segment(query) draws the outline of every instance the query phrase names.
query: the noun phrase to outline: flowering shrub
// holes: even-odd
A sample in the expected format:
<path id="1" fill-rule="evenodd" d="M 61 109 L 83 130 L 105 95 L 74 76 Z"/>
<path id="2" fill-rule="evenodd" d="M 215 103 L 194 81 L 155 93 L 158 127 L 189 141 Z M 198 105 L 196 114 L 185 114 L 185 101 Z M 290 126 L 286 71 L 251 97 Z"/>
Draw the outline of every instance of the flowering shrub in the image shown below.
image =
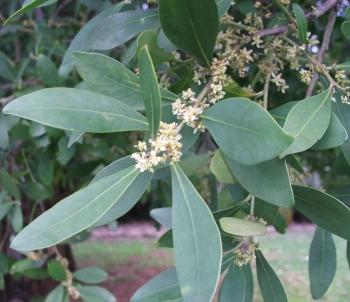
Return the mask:
<path id="1" fill-rule="evenodd" d="M 60 69 L 61 75 L 68 75 L 74 66 L 83 80 L 83 86 L 72 88 L 47 88 L 23 95 L 8 103 L 3 110 L 4 114 L 17 116 L 52 127 L 74 132 L 73 141 L 86 133 L 109 133 L 135 131 L 136 139 L 133 153 L 112 163 L 99 172 L 90 184 L 59 202 L 20 231 L 11 243 L 12 249 L 25 253 L 47 249 L 87 230 L 116 220 L 128 212 L 144 194 L 158 194 L 162 190 L 171 190 L 171 208 L 154 209 L 151 214 L 161 224 L 165 223 L 170 230 L 159 239 L 159 246 L 174 248 L 175 267 L 161 273 L 138 290 L 130 301 L 212 301 L 215 294 L 219 290 L 219 301 L 253 301 L 253 283 L 252 262 L 256 263 L 257 279 L 264 301 L 287 302 L 287 296 L 278 277 L 263 255 L 264 246 L 259 243 L 259 237 L 266 234 L 268 225 L 285 234 L 288 221 L 285 210 L 293 207 L 318 226 L 310 248 L 309 271 L 311 292 L 314 299 L 321 298 L 330 286 L 335 274 L 335 248 L 332 234 L 350 241 L 348 186 L 326 193 L 324 189 L 305 185 L 305 172 L 299 161 L 302 156 L 334 148 L 338 159 L 348 169 L 350 154 L 348 134 L 350 130 L 350 117 L 348 77 L 350 63 L 327 58 L 327 52 L 332 46 L 332 36 L 341 36 L 340 53 L 344 52 L 344 39 L 350 37 L 350 13 L 343 1 L 327 0 L 311 8 L 306 2 L 305 9 L 290 1 L 237 1 L 237 5 L 229 0 L 151 0 L 141 11 L 127 1 L 119 3 L 102 12 L 86 24 L 74 38 L 64 56 Z M 61 302 L 67 293 L 72 299 L 85 298 L 86 290 L 77 283 L 64 260 L 58 255 L 57 261 L 65 268 L 67 278 L 53 291 L 61 291 Z M 126 45 L 120 62 L 101 53 Z M 33 0 L 21 10 L 26 10 L 46 2 Z M 217 197 L 227 188 L 229 202 Z M 316 22 L 322 23 L 321 30 L 314 27 Z M 289 95 L 299 98 L 289 102 Z M 219 281 L 221 274 L 224 278 L 221 287 Z M 189 178 L 197 180 L 195 187 Z M 210 158 L 210 173 L 207 165 Z"/>

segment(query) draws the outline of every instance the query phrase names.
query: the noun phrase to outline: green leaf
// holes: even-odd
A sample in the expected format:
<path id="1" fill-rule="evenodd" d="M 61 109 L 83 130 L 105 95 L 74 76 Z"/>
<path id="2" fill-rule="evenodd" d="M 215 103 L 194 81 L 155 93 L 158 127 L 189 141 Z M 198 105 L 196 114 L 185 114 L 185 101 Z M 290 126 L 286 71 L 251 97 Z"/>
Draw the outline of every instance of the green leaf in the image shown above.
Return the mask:
<path id="1" fill-rule="evenodd" d="M 218 7 L 218 11 L 219 17 L 223 16 L 228 10 L 232 4 L 233 3 L 232 0 L 216 0 L 216 3 Z"/>
<path id="2" fill-rule="evenodd" d="M 150 216 L 160 224 L 164 226 L 169 229 L 173 228 L 172 227 L 172 209 L 169 207 L 165 208 L 160 208 L 152 209 L 150 213 Z"/>
<path id="3" fill-rule="evenodd" d="M 23 227 L 23 215 L 21 205 L 18 203 L 16 203 L 11 209 L 9 213 L 9 216 L 12 227 L 15 233 L 18 233 Z"/>
<path id="4" fill-rule="evenodd" d="M 239 302 L 253 302 L 254 284 L 253 277 L 251 267 L 250 265 L 245 265 L 241 267 L 232 264 L 229 269 L 224 279 L 219 295 L 219 302 L 226 302 L 230 301 Z"/>
<path id="5" fill-rule="evenodd" d="M 146 30 L 140 34 L 137 40 L 137 53 L 139 54 L 141 50 L 144 46 L 148 46 L 149 53 L 155 66 L 157 66 L 165 62 L 172 61 L 174 60 L 174 56 L 166 52 L 158 46 L 158 36 L 156 32 L 151 30 Z"/>
<path id="6" fill-rule="evenodd" d="M 347 7 L 344 14 L 344 16 L 348 21 L 350 18 L 350 8 L 348 7 Z"/>
<path id="7" fill-rule="evenodd" d="M 332 234 L 322 229 L 317 228 L 314 235 L 310 248 L 309 255 L 309 272 L 310 286 L 311 292 L 313 299 L 319 299 L 326 293 L 334 278 L 336 271 L 337 257 L 336 252 L 336 248 Z"/>
<path id="8" fill-rule="evenodd" d="M 65 288 L 62 286 L 64 285 L 59 285 L 51 291 L 47 296 L 45 300 L 45 302 L 64 302 L 65 292 Z"/>
<path id="9" fill-rule="evenodd" d="M 343 22 L 341 26 L 341 29 L 344 35 L 347 39 L 350 39 L 350 22 L 349 20 L 344 22 Z"/>
<path id="10" fill-rule="evenodd" d="M 49 185 L 53 182 L 54 170 L 53 165 L 48 156 L 46 155 L 41 155 L 40 158 L 38 168 L 38 174 L 40 179 L 45 185 Z"/>
<path id="11" fill-rule="evenodd" d="M 0 274 L 5 274 L 9 273 L 11 265 L 12 265 L 12 259 L 8 256 L 1 252 L 0 253 Z"/>
<path id="12" fill-rule="evenodd" d="M 30 10 L 35 8 L 48 1 L 49 0 L 33 0 L 23 5 L 21 9 L 18 10 L 14 13 L 6 20 L 5 19 L 4 26 L 11 22 L 14 18 L 23 14 Z"/>
<path id="13" fill-rule="evenodd" d="M 295 155 L 291 154 L 286 157 L 286 163 L 290 165 L 292 167 L 297 171 L 300 173 L 304 173 L 304 169 L 302 165 L 298 159 Z"/>
<path id="14" fill-rule="evenodd" d="M 74 133 L 73 131 L 69 137 L 69 140 L 67 146 L 69 148 L 71 148 L 75 143 L 83 141 L 82 140 L 82 138 L 84 134 L 84 132 L 80 131 L 74 131 Z"/>
<path id="15" fill-rule="evenodd" d="M 307 24 L 307 20 L 303 10 L 298 4 L 294 3 L 293 3 L 292 7 L 296 20 L 296 22 L 298 30 L 299 39 L 302 44 L 307 44 L 307 35 L 308 29 Z"/>
<path id="16" fill-rule="evenodd" d="M 247 99 L 241 98 L 227 99 L 216 104 L 204 112 L 202 116 L 205 125 L 223 152 L 235 160 L 247 165 L 251 165 L 272 159 L 285 149 L 291 144 L 292 140 L 266 111 L 258 104 Z"/>
<path id="17" fill-rule="evenodd" d="M 26 251 L 42 249 L 56 244 L 73 236 L 90 227 L 95 223 L 112 208 L 116 206 L 119 217 L 123 215 L 131 209 L 139 199 L 147 187 L 151 176 L 148 172 L 140 174 L 135 168 L 130 167 L 96 182 L 64 199 L 36 219 L 30 224 L 19 234 L 15 238 L 12 242 L 12 248 L 21 251 Z"/>
<path id="18" fill-rule="evenodd" d="M 333 109 L 340 121 L 346 130 L 349 135 L 350 131 L 350 107 L 348 104 L 338 103 L 335 102 L 331 105 L 333 105 Z M 345 158 L 348 164 L 350 164 L 350 141 L 349 136 L 348 138 L 341 147 L 340 147 Z"/>
<path id="19" fill-rule="evenodd" d="M 144 109 L 143 97 L 139 77 L 137 76 L 118 61 L 101 54 L 81 52 L 74 52 L 73 61 L 84 81 L 92 91 L 106 95 L 117 99 L 122 102 L 127 104 L 133 108 L 140 110 Z M 164 88 L 160 87 L 163 100 L 170 101 L 176 100 L 177 96 Z"/>
<path id="20" fill-rule="evenodd" d="M 72 159 L 75 154 L 76 148 L 76 147 L 74 144 L 72 147 L 68 147 L 68 143 L 69 141 L 67 137 L 66 136 L 62 136 L 58 143 L 57 161 L 62 165 L 65 165 Z"/>
<path id="21" fill-rule="evenodd" d="M 23 272 L 23 276 L 29 278 L 29 279 L 38 280 L 42 280 L 47 279 L 49 278 L 49 274 L 48 274 L 46 269 L 42 268 L 36 268 L 32 269 L 29 269 Z"/>
<path id="22" fill-rule="evenodd" d="M 13 82 L 16 81 L 15 72 L 15 65 L 7 55 L 0 51 L 0 77 Z"/>
<path id="23" fill-rule="evenodd" d="M 279 208 L 276 206 L 269 203 L 263 201 L 259 199 L 255 199 L 254 215 L 257 217 L 262 218 L 270 225 L 273 225 L 276 230 L 280 233 L 283 234 L 285 233 L 288 226 L 287 223 L 284 218 L 279 212 Z"/>
<path id="24" fill-rule="evenodd" d="M 307 98 L 299 102 L 292 108 L 288 115 L 283 129 L 294 137 L 294 142 L 280 154 L 280 158 L 290 154 L 305 151 L 315 144 L 325 133 L 329 125 L 331 116 L 331 100 L 332 90 L 328 89 L 320 94 Z"/>
<path id="25" fill-rule="evenodd" d="M 132 10 L 114 14 L 105 18 L 96 24 L 92 30 L 87 34 L 85 43 L 89 45 L 89 49 L 102 50 L 108 50 L 119 46 L 136 36 L 144 30 L 156 30 L 159 26 L 159 21 L 158 12 L 155 10 L 141 11 L 143 10 Z"/>
<path id="26" fill-rule="evenodd" d="M 219 220 L 222 230 L 227 233 L 232 235 L 245 237 L 252 236 L 261 236 L 266 234 L 267 230 L 266 226 L 263 223 L 254 221 L 241 219 L 233 217 L 224 217 Z"/>
<path id="27" fill-rule="evenodd" d="M 288 115 L 291 110 L 299 101 L 291 101 L 293 102 L 288 102 L 278 107 L 273 109 L 270 111 L 269 112 L 272 116 L 277 122 L 281 127 L 283 127 L 285 123 L 285 121 Z"/>
<path id="28" fill-rule="evenodd" d="M 234 205 L 228 208 L 223 209 L 212 212 L 212 214 L 215 220 L 218 221 L 222 218 L 233 215 L 242 209 L 244 205 L 244 203 L 235 203 Z"/>
<path id="29" fill-rule="evenodd" d="M 326 230 L 347 240 L 350 240 L 350 228 L 345 227 L 350 220 L 350 209 L 340 201 L 327 193 L 324 193 L 315 189 L 301 186 L 293 186 L 293 189 L 296 203 L 295 204 L 296 209 L 318 226 Z"/>
<path id="30" fill-rule="evenodd" d="M 52 259 L 54 260 L 50 260 L 47 265 L 49 274 L 54 280 L 58 281 L 62 281 L 66 280 L 67 277 L 65 268 L 58 260 Z"/>
<path id="31" fill-rule="evenodd" d="M 96 267 L 88 267 L 81 269 L 74 272 L 74 278 L 84 283 L 95 284 L 101 283 L 107 279 L 108 275 L 105 271 L 100 268 Z"/>
<path id="32" fill-rule="evenodd" d="M 28 270 L 38 268 L 41 266 L 41 263 L 37 261 L 35 261 L 28 259 L 21 259 L 17 261 L 11 266 L 10 274 L 22 273 Z"/>
<path id="33" fill-rule="evenodd" d="M 44 55 L 40 54 L 37 59 L 36 66 L 37 74 L 38 76 L 46 87 L 53 87 L 60 86 L 60 81 L 57 68 L 53 61 L 48 57 Z"/>
<path id="34" fill-rule="evenodd" d="M 224 88 L 225 93 L 225 98 L 240 97 L 251 97 L 252 95 L 250 92 L 240 87 L 240 85 L 236 82 L 232 80 L 230 80 L 230 81 Z"/>
<path id="35" fill-rule="evenodd" d="M 179 285 L 179 283 L 176 271 L 173 267 L 162 272 L 147 282 L 140 288 L 136 292 L 131 298 L 129 302 L 153 302 L 166 301 L 181 302 L 183 301 Z"/>
<path id="36" fill-rule="evenodd" d="M 348 240 L 346 250 L 346 255 L 349 267 L 350 267 L 350 243 Z"/>
<path id="37" fill-rule="evenodd" d="M 321 150 L 334 148 L 342 145 L 348 138 L 348 134 L 346 130 L 334 112 L 331 115 L 330 123 L 325 133 L 321 139 L 315 144 L 312 147 L 312 149 L 317 150 Z"/>
<path id="38" fill-rule="evenodd" d="M 342 202 L 349 207 L 350 207 L 350 185 L 344 185 L 346 186 L 339 187 L 335 189 L 328 191 L 327 193 L 336 198 Z"/>
<path id="39" fill-rule="evenodd" d="M 185 301 L 198 302 L 211 301 L 219 281 L 222 252 L 222 245 L 219 230 L 207 205 L 178 165 L 172 165 L 172 183 L 173 197 L 172 220 L 175 260 L 178 276 L 182 294 Z"/>
<path id="40" fill-rule="evenodd" d="M 0 185 L 12 196 L 16 199 L 19 200 L 21 199 L 21 195 L 19 190 L 15 182 L 4 168 L 1 168 L 0 171 Z"/>
<path id="41" fill-rule="evenodd" d="M 244 188 L 255 196 L 265 201 L 278 206 L 285 207 L 290 207 L 294 205 L 294 199 L 287 168 L 285 161 L 277 159 L 268 161 L 255 165 L 244 165 L 226 156 L 225 158 L 234 176 Z"/>
<path id="42" fill-rule="evenodd" d="M 161 97 L 157 78 L 150 54 L 147 45 L 140 50 L 139 55 L 139 62 L 138 64 L 140 72 L 140 78 L 141 86 L 145 108 L 147 118 L 148 118 L 149 129 L 151 137 L 155 137 L 158 131 L 161 119 Z"/>
<path id="43" fill-rule="evenodd" d="M 349 61 L 342 63 L 335 66 L 335 67 L 337 70 L 341 69 L 346 71 L 349 72 L 350 70 L 350 61 Z"/>
<path id="44" fill-rule="evenodd" d="M 125 6 L 125 2 L 120 2 L 104 10 L 86 23 L 74 37 L 64 55 L 61 65 L 59 69 L 59 73 L 64 75 L 68 74 L 71 70 L 73 66 L 72 61 L 73 52 L 78 51 L 86 51 L 92 49 L 90 45 L 87 42 L 87 38 L 96 26 L 100 22 L 110 15 L 117 13 Z"/>
<path id="45" fill-rule="evenodd" d="M 8 214 L 13 205 L 13 203 L 11 202 L 7 202 L 5 203 L 0 203 L 0 221 Z"/>
<path id="46" fill-rule="evenodd" d="M 155 244 L 156 247 L 165 248 L 173 248 L 173 237 L 172 232 L 173 231 L 169 230 L 163 234 L 158 240 Z"/>
<path id="47" fill-rule="evenodd" d="M 288 300 L 284 289 L 279 279 L 263 255 L 261 251 L 257 250 L 256 253 L 256 267 L 259 286 L 263 297 L 264 301 L 269 302 L 287 302 Z"/>
<path id="48" fill-rule="evenodd" d="M 4 275 L 0 273 L 0 291 L 4 290 L 5 288 L 5 279 Z"/>
<path id="49" fill-rule="evenodd" d="M 6 120 L 6 119 L 0 112 L 0 150 L 5 150 L 9 148 L 10 140 L 9 142 L 8 126 Z M 0 73 L 1 75 L 1 70 Z"/>
<path id="50" fill-rule="evenodd" d="M 231 184 L 235 183 L 236 181 L 233 176 L 220 150 L 217 150 L 214 155 L 210 164 L 210 169 L 211 171 L 215 176 L 218 181 L 222 183 Z"/>
<path id="51" fill-rule="evenodd" d="M 34 182 L 28 181 L 21 186 L 22 189 L 26 195 L 26 196 L 35 201 L 39 201 L 47 199 L 51 197 L 51 192 L 50 192 L 41 184 L 37 182 Z"/>
<path id="52" fill-rule="evenodd" d="M 116 298 L 107 290 L 101 287 L 97 286 L 77 286 L 77 288 L 80 293 L 82 298 L 83 298 L 84 302 L 117 302 Z"/>
<path id="53" fill-rule="evenodd" d="M 82 90 L 70 88 L 49 88 L 31 93 L 18 98 L 10 103 L 3 109 L 3 113 L 15 115 L 41 123 L 49 126 L 66 130 L 100 133 L 135 130 L 147 130 L 148 126 L 145 118 L 134 109 L 115 99 L 102 95 Z"/>
<path id="54" fill-rule="evenodd" d="M 210 66 L 210 61 L 212 57 L 219 28 L 218 8 L 214 0 L 159 0 L 159 15 L 162 29 L 171 42 L 181 49 L 196 57 L 196 59 L 204 65 Z"/>
<path id="55" fill-rule="evenodd" d="M 190 177 L 196 175 L 197 175 L 198 171 L 207 165 L 211 156 L 211 155 L 208 151 L 208 153 L 198 155 L 198 154 L 187 156 L 189 157 L 182 158 L 180 162 L 179 161 L 179 165 L 186 175 L 186 176 Z M 183 138 L 182 142 L 184 143 L 184 134 L 187 135 L 183 132 Z M 182 152 L 184 153 L 184 148 Z"/>
<path id="56" fill-rule="evenodd" d="M 92 183 L 111 175 L 116 173 L 122 170 L 130 167 L 135 164 L 135 160 L 133 159 L 129 156 L 118 159 L 104 168 L 95 176 L 91 182 Z"/>

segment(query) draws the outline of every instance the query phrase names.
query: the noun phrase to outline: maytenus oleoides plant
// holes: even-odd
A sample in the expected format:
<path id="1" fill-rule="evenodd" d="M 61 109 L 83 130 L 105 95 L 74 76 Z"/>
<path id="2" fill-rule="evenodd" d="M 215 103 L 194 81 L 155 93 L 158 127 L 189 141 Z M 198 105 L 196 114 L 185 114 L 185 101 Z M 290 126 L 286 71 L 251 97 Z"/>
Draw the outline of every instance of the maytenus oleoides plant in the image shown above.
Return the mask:
<path id="1" fill-rule="evenodd" d="M 294 207 L 318 226 L 310 248 L 309 273 L 312 297 L 316 299 L 323 296 L 332 282 L 335 272 L 335 247 L 332 234 L 350 241 L 350 211 L 339 190 L 331 194 L 303 185 L 303 171 L 295 154 L 336 148 L 345 163 L 350 162 L 350 147 L 348 137 L 350 126 L 349 88 L 347 74 L 350 64 L 345 62 L 326 63 L 327 50 L 331 47 L 332 34 L 340 29 L 349 38 L 349 21 L 337 24 L 337 17 L 343 8 L 344 1 L 327 0 L 304 11 L 299 5 L 290 1 L 255 1 L 250 12 L 236 17 L 237 5 L 225 0 L 154 0 L 147 11 L 129 9 L 128 3 L 119 3 L 94 18 L 77 34 L 67 51 L 60 69 L 61 74 L 68 74 L 75 67 L 83 79 L 84 88 L 53 88 L 36 91 L 14 100 L 4 108 L 3 113 L 15 115 L 49 126 L 72 131 L 77 138 L 86 133 L 102 133 L 137 131 L 140 138 L 133 154 L 112 163 L 95 176 L 89 185 L 58 203 L 27 226 L 12 240 L 12 248 L 25 253 L 54 246 L 87 229 L 113 221 L 127 213 L 139 200 L 143 194 L 150 194 L 157 185 L 172 187 L 172 208 L 154 210 L 152 216 L 170 229 L 159 241 L 159 245 L 173 248 L 176 267 L 162 272 L 136 292 L 130 301 L 212 301 L 217 290 L 219 301 L 253 301 L 253 284 L 252 261 L 256 264 L 257 279 L 264 301 L 287 302 L 287 296 L 279 279 L 263 255 L 264 247 L 259 244 L 259 237 L 266 234 L 267 225 L 272 225 L 281 233 L 285 232 L 288 223 L 278 209 Z M 220 185 L 200 184 L 202 196 L 189 179 L 188 165 L 195 163 L 199 171 L 209 160 L 212 173 Z M 301 89 L 301 100 L 280 102 L 278 107 L 271 98 L 271 90 L 282 96 L 293 88 Z M 221 206 L 215 197 L 222 184 L 229 184 L 235 202 Z M 127 43 L 128 47 L 120 62 L 96 51 L 106 51 Z M 311 34 L 308 29 L 311 22 L 325 18 L 325 26 L 321 38 Z M 198 139 L 211 147 L 199 148 L 202 153 L 188 157 L 188 151 Z M 73 299 L 80 297 L 79 288 L 72 281 L 63 285 Z M 287 73 L 293 73 L 293 84 L 284 79 Z M 218 285 L 221 274 L 225 277 L 219 290 Z M 45 1 L 31 1 L 32 7 Z M 236 81 L 247 83 L 243 89 Z M 343 17 L 350 18 L 349 9 Z M 128 67 L 136 67 L 133 73 Z"/>

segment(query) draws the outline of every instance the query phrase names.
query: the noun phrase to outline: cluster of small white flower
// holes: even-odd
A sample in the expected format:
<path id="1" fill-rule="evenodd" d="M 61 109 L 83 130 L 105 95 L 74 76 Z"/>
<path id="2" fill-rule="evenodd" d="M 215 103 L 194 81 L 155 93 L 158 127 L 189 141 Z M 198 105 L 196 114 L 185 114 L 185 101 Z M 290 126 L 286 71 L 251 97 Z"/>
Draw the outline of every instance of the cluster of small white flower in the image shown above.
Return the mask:
<path id="1" fill-rule="evenodd" d="M 179 98 L 172 104 L 173 114 L 177 116 L 178 119 L 184 121 L 189 127 L 193 128 L 195 132 L 199 130 L 203 132 L 205 128 L 199 117 L 203 112 L 207 108 L 211 105 L 224 98 L 225 94 L 223 89 L 228 81 L 228 77 L 226 74 L 227 67 L 229 63 L 226 59 L 222 59 L 214 58 L 209 70 L 199 66 L 195 72 L 193 80 L 199 85 L 203 83 L 209 83 L 208 90 L 205 96 L 201 99 L 197 99 L 194 92 L 190 89 L 182 92 L 181 98 Z"/>
<path id="2" fill-rule="evenodd" d="M 312 79 L 312 75 L 313 75 L 311 71 L 312 70 L 301 68 L 299 71 L 299 73 L 301 81 L 307 84 L 311 84 L 310 83 Z"/>
<path id="3" fill-rule="evenodd" d="M 255 251 L 259 248 L 258 244 L 250 241 L 248 242 L 243 242 L 235 252 L 234 258 L 234 262 L 237 266 L 241 267 L 250 263 L 255 260 Z"/>
<path id="4" fill-rule="evenodd" d="M 195 132 L 198 130 L 203 130 L 204 126 L 201 121 L 199 117 L 203 112 L 204 109 L 209 106 L 204 102 L 197 101 L 195 94 L 191 89 L 182 92 L 181 98 L 177 99 L 172 105 L 172 112 L 179 120 L 183 120 L 189 127 L 193 128 Z"/>
<path id="5" fill-rule="evenodd" d="M 274 73 L 272 73 L 272 77 L 271 82 L 272 82 L 276 85 L 277 89 L 283 93 L 285 93 L 289 86 L 286 82 L 285 79 L 282 78 L 282 74 L 280 73 L 277 74 L 277 75 Z"/>
<path id="6" fill-rule="evenodd" d="M 176 123 L 167 124 L 161 121 L 159 130 L 157 136 L 153 139 L 149 139 L 149 146 L 144 142 L 139 141 L 136 146 L 139 151 L 132 154 L 132 158 L 136 161 L 136 168 L 142 172 L 147 171 L 153 172 L 155 167 L 162 163 L 166 162 L 168 160 L 172 163 L 178 162 L 182 155 L 181 150 L 182 146 L 181 141 L 181 134 L 179 134 L 178 124 Z"/>
<path id="7" fill-rule="evenodd" d="M 216 103 L 217 101 L 221 99 L 225 96 L 225 92 L 223 90 L 224 87 L 227 82 L 228 78 L 226 74 L 227 67 L 229 63 L 226 59 L 220 59 L 214 58 L 211 65 L 210 69 L 211 77 L 211 81 L 209 95 L 209 102 L 212 104 Z"/>

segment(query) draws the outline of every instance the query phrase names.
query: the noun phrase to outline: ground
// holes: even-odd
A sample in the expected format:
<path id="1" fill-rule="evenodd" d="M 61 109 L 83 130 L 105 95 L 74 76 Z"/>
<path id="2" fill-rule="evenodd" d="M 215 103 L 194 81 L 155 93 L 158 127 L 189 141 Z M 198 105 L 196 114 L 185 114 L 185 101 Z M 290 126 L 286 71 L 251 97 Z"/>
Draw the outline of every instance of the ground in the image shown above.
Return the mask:
<path id="1" fill-rule="evenodd" d="M 173 263 L 171 249 L 159 249 L 154 246 L 155 239 L 163 232 L 156 230 L 150 223 L 137 223 L 119 226 L 115 232 L 104 229 L 100 229 L 94 232 L 92 238 L 85 242 L 77 244 L 74 249 L 79 266 L 92 265 L 97 265 L 107 270 L 110 276 L 104 285 L 118 297 L 118 302 L 127 302 L 134 292 L 145 282 Z M 287 292 L 289 302 L 313 302 L 309 292 L 309 287 L 307 265 L 309 246 L 313 235 L 314 227 L 310 225 L 291 225 L 286 236 L 282 236 L 272 231 L 261 241 L 261 248 L 266 257 L 282 280 Z M 345 302 L 350 301 L 350 271 L 345 256 L 346 242 L 336 237 L 338 269 L 333 283 L 325 297 L 318 301 L 327 302 Z M 256 286 L 254 302 L 261 302 L 258 286 Z"/>

